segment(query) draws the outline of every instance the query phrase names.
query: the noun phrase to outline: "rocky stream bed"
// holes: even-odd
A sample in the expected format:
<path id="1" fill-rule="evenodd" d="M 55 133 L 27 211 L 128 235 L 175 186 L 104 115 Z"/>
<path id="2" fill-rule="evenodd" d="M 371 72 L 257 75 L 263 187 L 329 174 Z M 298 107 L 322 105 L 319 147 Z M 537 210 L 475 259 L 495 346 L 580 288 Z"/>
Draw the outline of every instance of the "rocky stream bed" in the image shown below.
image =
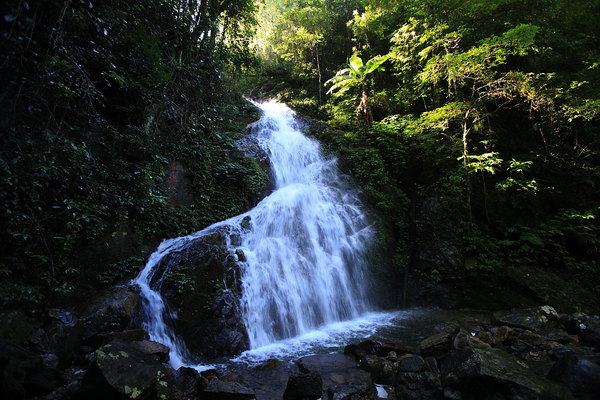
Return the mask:
<path id="1" fill-rule="evenodd" d="M 335 353 L 309 355 L 293 360 L 268 359 L 257 364 L 231 362 L 200 372 L 187 366 L 174 370 L 169 363 L 169 348 L 147 339 L 146 331 L 139 329 L 139 292 L 136 286 L 124 285 L 110 289 L 102 295 L 85 301 L 82 306 L 67 310 L 50 310 L 45 320 L 33 325 L 22 314 L 14 312 L 1 314 L 0 366 L 1 390 L 4 399 L 241 399 L 274 400 L 325 399 L 329 400 L 394 399 L 598 399 L 600 395 L 600 317 L 583 314 L 559 314 L 550 306 L 495 312 L 438 311 L 431 314 L 417 313 L 414 320 L 405 320 L 402 337 L 371 337 L 349 343 Z"/>

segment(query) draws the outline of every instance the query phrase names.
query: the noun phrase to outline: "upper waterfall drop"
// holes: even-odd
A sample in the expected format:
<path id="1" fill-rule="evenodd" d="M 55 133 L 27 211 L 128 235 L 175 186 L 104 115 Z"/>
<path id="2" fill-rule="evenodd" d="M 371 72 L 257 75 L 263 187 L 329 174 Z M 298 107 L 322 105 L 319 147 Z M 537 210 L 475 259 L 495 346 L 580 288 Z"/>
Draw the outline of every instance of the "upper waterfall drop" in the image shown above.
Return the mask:
<path id="1" fill-rule="evenodd" d="M 335 158 L 323 156 L 318 142 L 302 134 L 292 111 L 283 104 L 269 102 L 258 105 L 265 113 L 254 129 L 260 144 L 269 156 L 275 182 L 275 191 L 247 214 L 251 219 L 252 229 L 243 236 L 241 248 L 245 255 L 242 300 L 245 322 L 252 349 L 281 339 L 298 335 L 326 323 L 354 318 L 368 308 L 364 280 L 365 247 L 372 234 L 370 226 L 364 214 L 357 194 L 340 176 Z"/>
<path id="2" fill-rule="evenodd" d="M 239 267 L 241 286 L 239 305 L 250 348 L 254 349 L 282 339 L 296 336 L 329 323 L 356 318 L 370 308 L 367 296 L 365 273 L 367 247 L 372 238 L 372 229 L 364 213 L 358 194 L 338 171 L 336 158 L 324 156 L 317 141 L 302 134 L 293 111 L 286 106 L 275 102 L 256 104 L 263 112 L 262 118 L 254 125 L 251 134 L 269 158 L 273 182 L 273 192 L 248 212 L 215 224 L 191 235 L 165 241 L 151 257 L 134 282 L 141 286 L 145 315 L 144 325 L 152 339 L 171 347 L 171 364 L 177 367 L 187 364 L 191 358 L 184 343 L 172 329 L 169 322 L 173 317 L 161 295 L 161 286 L 171 264 L 167 258 L 178 255 L 215 232 L 226 231 L 228 236 L 225 245 L 229 260 L 233 259 Z"/>

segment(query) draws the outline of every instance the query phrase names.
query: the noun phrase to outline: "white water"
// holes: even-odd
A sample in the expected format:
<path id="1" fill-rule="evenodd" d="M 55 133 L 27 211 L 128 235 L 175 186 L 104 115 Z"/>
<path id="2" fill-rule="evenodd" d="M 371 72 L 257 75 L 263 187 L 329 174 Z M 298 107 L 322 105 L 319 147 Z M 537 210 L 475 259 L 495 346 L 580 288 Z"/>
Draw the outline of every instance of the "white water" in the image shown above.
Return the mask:
<path id="1" fill-rule="evenodd" d="M 190 241 L 224 225 L 239 225 L 243 219 L 249 217 L 251 228 L 242 231 L 241 244 L 237 249 L 242 250 L 246 259 L 242 264 L 242 308 L 251 348 L 259 349 L 285 339 L 308 334 L 321 327 L 341 321 L 356 319 L 370 308 L 365 291 L 366 283 L 363 270 L 366 263 L 365 246 L 371 239 L 371 228 L 362 211 L 358 196 L 339 176 L 335 159 L 324 157 L 317 142 L 305 136 L 299 131 L 292 110 L 281 104 L 270 102 L 257 105 L 263 110 L 263 116 L 254 129 L 258 141 L 269 157 L 275 183 L 274 191 L 249 212 L 216 224 L 192 235 L 165 241 L 152 256 L 135 281 L 141 287 L 146 317 L 144 325 L 152 340 L 163 343 L 171 348 L 171 362 L 175 368 L 185 364 L 189 356 L 184 345 L 169 328 L 165 320 L 166 309 L 159 292 L 162 278 L 154 276 L 159 262 L 167 254 L 184 248 Z M 381 320 L 374 317 L 372 323 Z"/>

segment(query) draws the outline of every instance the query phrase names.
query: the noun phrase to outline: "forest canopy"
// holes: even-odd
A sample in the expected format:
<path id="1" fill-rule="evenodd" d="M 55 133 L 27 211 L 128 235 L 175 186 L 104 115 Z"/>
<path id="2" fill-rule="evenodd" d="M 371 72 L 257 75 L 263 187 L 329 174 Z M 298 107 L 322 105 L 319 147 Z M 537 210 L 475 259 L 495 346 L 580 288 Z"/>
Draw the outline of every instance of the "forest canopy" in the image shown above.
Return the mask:
<path id="1" fill-rule="evenodd" d="M 257 116 L 240 96 L 276 97 L 300 112 L 328 125 L 313 132 L 340 160 L 359 185 L 378 222 L 382 252 L 373 262 L 381 280 L 394 293 L 413 276 L 428 282 L 455 281 L 534 266 L 540 271 L 570 278 L 597 295 L 600 253 L 599 218 L 600 64 L 600 0 L 225 0 L 11 0 L 2 5 L 0 124 L 3 133 L 0 151 L 1 216 L 0 303 L 39 305 L 49 298 L 74 296 L 80 288 L 112 283 L 131 274 L 158 238 L 189 233 L 248 209 L 264 194 L 268 178 L 259 165 L 235 147 L 245 125 Z M 423 250 L 451 242 L 462 260 L 428 267 L 418 260 Z M 175 201 L 165 180 L 172 169 L 185 171 L 188 194 Z"/>

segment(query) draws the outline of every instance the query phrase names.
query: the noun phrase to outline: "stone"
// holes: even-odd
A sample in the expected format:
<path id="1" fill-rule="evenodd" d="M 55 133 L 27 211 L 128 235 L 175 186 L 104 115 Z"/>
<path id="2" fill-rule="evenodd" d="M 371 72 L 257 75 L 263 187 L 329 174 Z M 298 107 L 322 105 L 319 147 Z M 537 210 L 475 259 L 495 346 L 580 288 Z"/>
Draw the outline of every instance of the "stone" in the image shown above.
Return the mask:
<path id="1" fill-rule="evenodd" d="M 371 399 L 375 396 L 375 389 L 370 374 L 359 367 L 354 357 L 344 354 L 325 354 L 303 357 L 298 361 L 298 365 L 301 371 L 310 372 L 316 372 L 322 377 L 323 383 L 323 400 L 338 400 Z"/>
<path id="2" fill-rule="evenodd" d="M 286 363 L 274 359 L 270 359 L 258 365 L 247 365 L 240 363 L 236 363 L 230 366 L 224 371 L 225 375 L 220 379 L 225 380 L 236 381 L 246 386 L 254 391 L 256 400 L 261 400 L 282 399 L 286 390 L 291 373 L 290 366 Z M 292 367 L 295 374 L 299 373 L 297 369 Z"/>
<path id="3" fill-rule="evenodd" d="M 371 376 L 375 383 L 387 385 L 391 385 L 394 383 L 394 379 L 397 373 L 399 364 L 398 361 L 393 361 L 386 358 L 378 357 L 374 355 L 368 355 L 361 361 L 361 366 L 366 370 L 370 372 Z"/>
<path id="4" fill-rule="evenodd" d="M 375 355 L 380 357 L 384 357 L 388 356 L 390 352 L 395 352 L 396 357 L 403 354 L 411 353 L 411 350 L 401 344 L 381 339 L 369 339 L 359 343 L 347 345 L 344 350 L 344 354 L 353 354 L 359 361 L 367 355 Z"/>
<path id="5" fill-rule="evenodd" d="M 544 339 L 541 335 L 526 331 L 519 334 L 518 333 L 517 339 L 533 347 L 534 346 L 539 346 L 543 344 L 544 343 Z"/>
<path id="6" fill-rule="evenodd" d="M 417 372 L 422 370 L 425 365 L 425 360 L 420 356 L 416 355 L 416 356 L 409 357 L 402 359 L 399 365 L 399 370 L 405 372 Z"/>
<path id="7" fill-rule="evenodd" d="M 163 365 L 152 356 L 141 352 L 134 347 L 123 342 L 114 341 L 96 350 L 95 357 L 85 375 L 78 398 L 87 399 L 125 398 L 136 399 L 146 399 L 161 386 L 167 385 L 164 379 L 165 373 Z"/>
<path id="8" fill-rule="evenodd" d="M 495 345 L 499 345 L 503 344 L 510 339 L 514 332 L 510 327 L 504 325 L 499 327 L 490 329 L 490 331 L 492 334 L 492 339 L 491 343 Z"/>
<path id="9" fill-rule="evenodd" d="M 240 241 L 241 226 L 220 226 L 204 235 L 194 239 L 182 250 L 166 255 L 157 266 L 156 276 L 165 276 L 161 286 L 161 294 L 168 307 L 177 316 L 171 322 L 175 334 L 182 338 L 192 354 L 209 359 L 234 356 L 249 348 L 249 338 L 244 324 L 240 302 L 242 273 L 239 259 L 242 254 L 236 254 L 232 247 Z M 181 290 L 182 278 L 191 289 Z"/>
<path id="10" fill-rule="evenodd" d="M 520 328 L 535 331 L 550 328 L 560 327 L 560 317 L 554 308 L 550 306 L 540 306 L 521 309 L 515 309 L 508 311 L 500 311 L 493 313 L 492 322 L 497 324 L 504 325 L 515 328 Z"/>
<path id="11" fill-rule="evenodd" d="M 488 331 L 481 331 L 483 332 L 479 332 L 476 336 L 478 339 L 487 344 L 491 344 L 492 342 L 492 333 Z"/>
<path id="12" fill-rule="evenodd" d="M 292 375 L 289 377 L 283 397 L 284 400 L 316 400 L 321 398 L 323 390 L 323 382 L 321 377 L 317 372 L 313 371 L 313 372 L 304 373 Z"/>
<path id="13" fill-rule="evenodd" d="M 580 359 L 572 354 L 567 354 L 562 359 L 555 363 L 548 374 L 548 379 L 562 384 L 569 388 L 574 395 L 579 398 L 590 399 L 596 398 L 600 393 L 600 366 L 593 362 L 586 359 Z"/>
<path id="14" fill-rule="evenodd" d="M 169 362 L 169 355 L 170 349 L 166 346 L 160 343 L 152 341 L 146 340 L 141 341 L 135 341 L 131 343 L 131 346 L 142 353 L 145 354 L 154 356 L 159 362 L 164 363 Z"/>
<path id="15" fill-rule="evenodd" d="M 436 357 L 441 356 L 445 354 L 453 348 L 453 342 L 450 333 L 442 332 L 431 336 L 423 340 L 420 344 L 420 351 L 422 356 L 425 357 L 431 356 Z"/>
<path id="16" fill-rule="evenodd" d="M 482 341 L 478 337 L 470 335 L 465 329 L 460 329 L 454 338 L 453 343 L 453 348 L 457 349 L 465 347 L 490 348 L 490 345 Z"/>
<path id="17" fill-rule="evenodd" d="M 395 388 L 398 399 L 407 400 L 420 400 L 424 399 L 433 400 L 443 399 L 443 393 L 440 375 L 427 371 L 423 372 L 399 372 L 396 378 Z"/>
<path id="18" fill-rule="evenodd" d="M 450 352 L 442 364 L 442 380 L 450 392 L 456 392 L 466 399 L 473 399 L 480 398 L 481 393 L 485 393 L 490 398 L 504 398 L 528 400 L 547 399 L 571 399 L 572 397 L 566 388 L 537 375 L 522 362 L 513 356 L 497 349 L 483 349 L 468 347 Z"/>
<path id="19" fill-rule="evenodd" d="M 554 341 L 563 344 L 569 343 L 570 339 L 570 335 L 565 331 L 561 329 L 548 329 L 540 332 L 540 336 L 541 335 L 545 341 Z"/>
<path id="20" fill-rule="evenodd" d="M 112 287 L 100 293 L 96 296 L 79 305 L 74 312 L 84 323 L 87 330 L 94 333 L 102 333 L 120 331 L 130 326 L 132 320 L 140 309 L 140 288 L 136 285 L 122 285 Z"/>
<path id="21" fill-rule="evenodd" d="M 569 333 L 574 333 L 578 335 L 580 344 L 585 346 L 594 347 L 596 351 L 600 351 L 600 317 L 596 316 L 592 316 L 580 313 L 576 313 L 569 316 L 566 323 L 567 327 Z"/>
<path id="22" fill-rule="evenodd" d="M 200 398 L 210 400 L 247 400 L 254 399 L 255 395 L 253 390 L 242 384 L 237 382 L 223 381 L 219 379 L 211 379 L 207 386 L 202 392 Z"/>
<path id="23" fill-rule="evenodd" d="M 434 373 L 436 374 L 440 374 L 439 364 L 438 363 L 435 357 L 427 357 L 426 359 L 425 357 L 426 366 L 429 371 Z"/>
<path id="24" fill-rule="evenodd" d="M 445 321 L 435 325 L 433 328 L 436 332 L 440 333 L 441 332 L 445 332 L 451 334 L 452 334 L 458 331 L 461 327 L 459 322 L 457 321 L 451 320 L 453 321 Z"/>

